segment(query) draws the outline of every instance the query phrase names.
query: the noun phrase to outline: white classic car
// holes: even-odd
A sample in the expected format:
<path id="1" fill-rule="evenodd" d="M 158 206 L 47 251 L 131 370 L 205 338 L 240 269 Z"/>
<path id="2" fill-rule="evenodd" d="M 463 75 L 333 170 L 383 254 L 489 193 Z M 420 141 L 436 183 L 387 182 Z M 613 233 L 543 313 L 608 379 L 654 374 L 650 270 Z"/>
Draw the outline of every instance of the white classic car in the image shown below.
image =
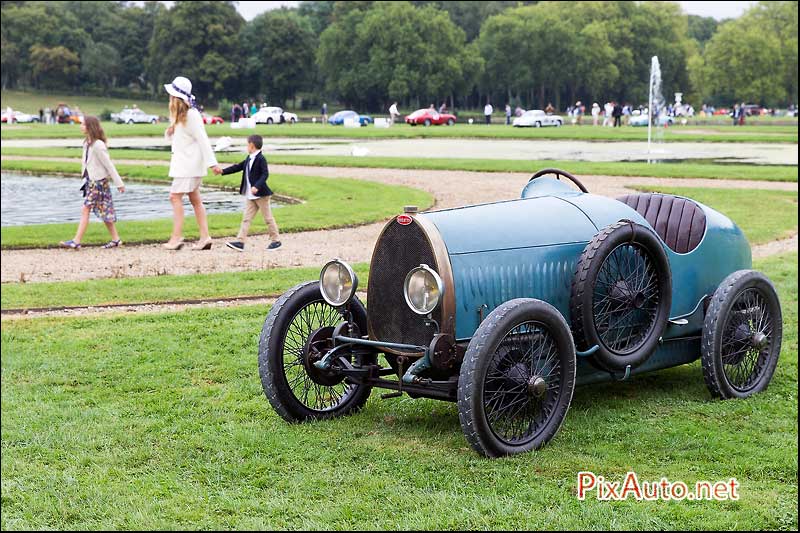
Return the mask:
<path id="1" fill-rule="evenodd" d="M 552 126 L 559 127 L 563 125 L 563 120 L 560 116 L 554 115 L 547 115 L 543 110 L 529 110 L 513 120 L 513 126 L 518 127 L 537 127 Z"/>
<path id="2" fill-rule="evenodd" d="M 26 113 L 19 111 L 10 111 L 6 110 L 2 115 L 2 122 L 13 123 L 25 123 L 40 122 L 39 116 Z"/>
<path id="3" fill-rule="evenodd" d="M 630 126 L 639 127 L 648 126 L 649 114 L 645 112 L 643 113 L 635 114 L 631 116 L 628 123 Z M 658 118 L 658 126 L 668 126 L 674 124 L 674 118 L 664 114 L 660 114 Z"/>
<path id="4" fill-rule="evenodd" d="M 281 107 L 267 106 L 262 106 L 256 114 L 252 115 L 256 123 L 262 124 L 287 123 L 293 124 L 297 122 L 298 118 L 296 114 L 285 111 Z"/>
<path id="5" fill-rule="evenodd" d="M 136 108 L 127 108 L 118 113 L 111 114 L 112 121 L 119 123 L 133 124 L 136 123 L 147 123 L 156 124 L 160 118 L 156 115 L 151 115 L 146 113 L 140 109 Z"/>

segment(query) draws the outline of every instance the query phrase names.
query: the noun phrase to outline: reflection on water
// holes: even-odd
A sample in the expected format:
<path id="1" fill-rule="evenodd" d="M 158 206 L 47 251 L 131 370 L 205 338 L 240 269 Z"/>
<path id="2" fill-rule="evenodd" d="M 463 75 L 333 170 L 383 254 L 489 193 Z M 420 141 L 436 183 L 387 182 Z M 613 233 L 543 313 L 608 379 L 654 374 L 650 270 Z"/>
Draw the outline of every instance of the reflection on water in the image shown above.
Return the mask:
<path id="1" fill-rule="evenodd" d="M 82 182 L 80 178 L 47 177 L 2 173 L 0 177 L 1 226 L 9 226 L 50 223 L 75 222 L 79 221 L 83 197 L 79 189 Z M 119 220 L 137 220 L 169 218 L 173 215 L 169 200 L 169 186 L 126 182 L 126 193 L 119 193 L 112 187 L 115 208 Z M 211 213 L 237 212 L 242 210 L 243 197 L 234 192 L 202 188 L 202 198 L 207 211 Z M 192 209 L 187 197 L 183 196 L 187 216 L 192 216 Z M 90 220 L 97 221 L 93 214 Z M 273 202 L 272 207 L 281 206 Z"/>

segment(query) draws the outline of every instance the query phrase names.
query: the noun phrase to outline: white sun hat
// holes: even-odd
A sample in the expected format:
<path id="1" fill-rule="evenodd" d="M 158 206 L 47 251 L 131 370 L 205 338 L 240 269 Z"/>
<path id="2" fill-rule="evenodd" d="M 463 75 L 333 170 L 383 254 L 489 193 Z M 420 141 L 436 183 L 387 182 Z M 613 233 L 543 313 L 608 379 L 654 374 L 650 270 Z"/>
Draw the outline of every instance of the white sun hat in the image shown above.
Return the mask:
<path id="1" fill-rule="evenodd" d="M 169 94 L 183 100 L 188 104 L 192 105 L 195 99 L 194 95 L 191 94 L 192 88 L 192 83 L 187 77 L 179 76 L 173 80 L 171 84 L 165 84 L 164 87 Z"/>

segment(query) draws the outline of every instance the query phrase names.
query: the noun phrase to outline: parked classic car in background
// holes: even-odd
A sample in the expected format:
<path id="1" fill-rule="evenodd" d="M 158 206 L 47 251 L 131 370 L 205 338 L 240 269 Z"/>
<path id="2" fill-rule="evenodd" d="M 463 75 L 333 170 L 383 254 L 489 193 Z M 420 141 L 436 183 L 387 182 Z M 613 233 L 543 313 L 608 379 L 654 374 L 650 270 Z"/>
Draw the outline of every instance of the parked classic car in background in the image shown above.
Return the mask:
<path id="1" fill-rule="evenodd" d="M 423 213 L 411 208 L 387 223 L 379 237 L 371 259 L 366 308 L 356 295 L 358 280 L 351 267 L 339 258 L 324 265 L 319 279 L 298 285 L 279 298 L 267 315 L 259 341 L 259 372 L 268 401 L 283 418 L 293 422 L 338 417 L 362 408 L 374 386 L 393 390 L 390 396 L 428 397 L 456 402 L 463 432 L 470 445 L 481 454 L 494 457 L 537 449 L 555 436 L 568 411 L 576 385 L 627 379 L 634 375 L 702 360 L 702 374 L 713 398 L 742 398 L 766 389 L 775 370 L 783 336 L 779 299 L 769 279 L 751 268 L 751 249 L 741 230 L 727 217 L 689 198 L 659 194 L 632 194 L 616 199 L 590 194 L 578 178 L 558 169 L 546 169 L 533 175 L 519 199 Z"/>
<path id="2" fill-rule="evenodd" d="M 224 119 L 219 116 L 213 116 L 203 112 L 201 115 L 203 119 L 204 124 L 208 125 L 215 124 L 224 124 Z"/>
<path id="3" fill-rule="evenodd" d="M 41 121 L 38 115 L 34 115 L 15 110 L 9 111 L 7 110 L 2 113 L 1 121 L 4 123 L 37 123 Z"/>
<path id="4" fill-rule="evenodd" d="M 628 123 L 631 126 L 639 127 L 648 125 L 649 113 L 642 113 L 640 114 L 631 116 Z M 663 114 L 658 116 L 658 126 L 668 126 L 674 124 L 674 118 Z"/>
<path id="5" fill-rule="evenodd" d="M 559 127 L 563 125 L 563 118 L 556 115 L 547 115 L 543 110 L 529 110 L 524 112 L 521 116 L 515 118 L 512 124 L 516 127 L 537 127 L 552 126 Z"/>
<path id="6" fill-rule="evenodd" d="M 159 120 L 159 116 L 148 114 L 138 108 L 125 108 L 119 113 L 110 114 L 113 122 L 129 124 L 140 123 L 147 123 L 156 124 Z"/>
<path id="7" fill-rule="evenodd" d="M 405 122 L 410 125 L 422 125 L 426 126 L 435 125 L 441 125 L 445 124 L 450 126 L 456 123 L 456 116 L 448 113 L 440 113 L 434 110 L 428 109 L 419 109 L 405 117 Z"/>
<path id="8" fill-rule="evenodd" d="M 298 121 L 298 117 L 296 114 L 285 111 L 282 108 L 273 106 L 263 106 L 250 118 L 254 118 L 256 123 L 265 124 L 271 124 L 275 123 L 279 124 L 288 123 L 293 124 Z"/>
<path id="9" fill-rule="evenodd" d="M 346 120 L 351 120 L 358 123 L 362 126 L 365 126 L 373 122 L 372 116 L 363 115 L 351 110 L 343 110 L 334 114 L 328 119 L 328 123 L 332 125 L 343 125 Z"/>

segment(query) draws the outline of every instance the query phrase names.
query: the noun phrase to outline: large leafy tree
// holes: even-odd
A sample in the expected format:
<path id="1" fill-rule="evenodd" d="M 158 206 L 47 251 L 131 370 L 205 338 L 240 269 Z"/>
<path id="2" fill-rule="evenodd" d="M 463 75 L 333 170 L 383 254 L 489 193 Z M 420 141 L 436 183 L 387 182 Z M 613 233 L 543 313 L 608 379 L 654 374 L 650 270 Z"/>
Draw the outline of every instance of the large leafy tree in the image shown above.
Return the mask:
<path id="1" fill-rule="evenodd" d="M 51 89 L 68 86 L 78 72 L 79 68 L 79 58 L 77 54 L 62 46 L 48 47 L 37 45 L 33 45 L 30 50 L 29 60 L 35 85 L 42 88 Z"/>
<path id="2" fill-rule="evenodd" d="M 696 64 L 695 83 L 704 85 L 704 94 L 712 100 L 722 104 L 737 101 L 773 106 L 786 101 L 797 102 L 797 31 L 798 11 L 796 2 L 763 2 L 747 12 L 741 18 L 724 23 L 706 45 L 702 60 Z"/>
<path id="3" fill-rule="evenodd" d="M 247 72 L 250 88 L 257 87 L 269 102 L 281 105 L 288 99 L 293 99 L 297 92 L 311 88 L 315 73 L 314 58 L 317 42 L 309 20 L 292 10 L 282 9 L 265 12 L 258 16 L 243 27 L 240 38 L 242 51 L 246 57 Z"/>
<path id="4" fill-rule="evenodd" d="M 327 90 L 347 103 L 372 109 L 383 109 L 391 98 L 426 105 L 464 89 L 464 80 L 474 79 L 481 64 L 474 47 L 465 47 L 465 33 L 454 24 L 446 13 L 431 6 L 415 7 L 408 2 L 381 2 L 359 6 L 337 4 L 333 17 L 334 21 L 321 35 L 317 58 L 319 69 L 326 82 Z"/>
<path id="5" fill-rule="evenodd" d="M 152 38 L 150 42 L 147 65 L 148 77 L 155 92 L 159 92 L 160 84 L 168 82 L 180 74 L 187 77 L 193 82 L 193 92 L 202 100 L 214 100 L 230 94 L 236 90 L 235 78 L 240 75 L 243 67 L 237 34 L 245 21 L 237 12 L 233 2 L 193 1 L 177 1 L 173 7 L 156 18 Z"/>

